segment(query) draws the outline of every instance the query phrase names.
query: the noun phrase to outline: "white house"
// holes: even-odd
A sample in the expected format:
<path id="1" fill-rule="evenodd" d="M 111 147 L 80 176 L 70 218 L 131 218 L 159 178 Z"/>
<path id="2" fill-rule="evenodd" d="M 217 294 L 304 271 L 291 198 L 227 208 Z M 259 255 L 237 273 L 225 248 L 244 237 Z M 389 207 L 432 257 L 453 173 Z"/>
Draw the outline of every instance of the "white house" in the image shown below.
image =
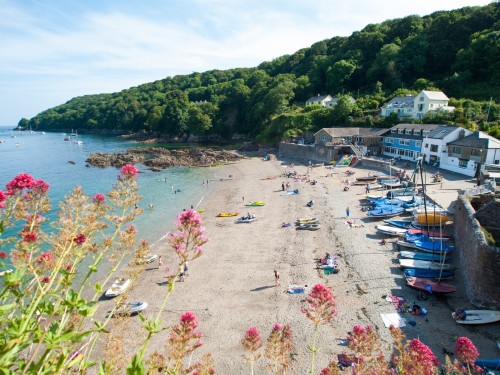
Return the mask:
<path id="1" fill-rule="evenodd" d="M 446 152 L 448 157 L 447 166 L 448 170 L 472 177 L 478 177 L 485 164 L 500 164 L 500 141 L 482 132 L 476 131 L 476 132 L 448 143 Z"/>
<path id="2" fill-rule="evenodd" d="M 319 95 L 319 94 L 316 96 L 314 96 L 308 99 L 305 104 L 307 106 L 315 104 L 318 104 L 322 106 L 323 107 L 327 107 L 327 103 L 331 101 L 333 98 L 329 95 Z"/>
<path id="3" fill-rule="evenodd" d="M 447 144 L 451 142 L 465 137 L 473 133 L 466 129 L 456 126 L 448 126 L 442 125 L 432 130 L 423 139 L 421 152 L 424 162 L 448 170 L 453 170 L 453 164 L 448 156 L 448 148 Z"/>
<path id="4" fill-rule="evenodd" d="M 381 109 L 381 116 L 385 117 L 390 116 L 390 114 L 394 112 L 398 114 L 398 117 L 405 119 L 422 119 L 427 112 L 442 110 L 453 112 L 456 108 L 448 106 L 449 99 L 442 91 L 431 91 L 423 90 L 416 96 L 409 95 L 402 97 L 396 97 L 392 99 L 385 105 Z"/>
<path id="5" fill-rule="evenodd" d="M 329 108 L 333 108 L 337 103 L 339 99 L 338 97 L 334 97 L 336 98 L 332 98 L 330 101 L 326 102 L 326 106 Z M 351 96 L 349 96 L 348 99 L 351 103 L 355 103 L 357 101 Z"/>

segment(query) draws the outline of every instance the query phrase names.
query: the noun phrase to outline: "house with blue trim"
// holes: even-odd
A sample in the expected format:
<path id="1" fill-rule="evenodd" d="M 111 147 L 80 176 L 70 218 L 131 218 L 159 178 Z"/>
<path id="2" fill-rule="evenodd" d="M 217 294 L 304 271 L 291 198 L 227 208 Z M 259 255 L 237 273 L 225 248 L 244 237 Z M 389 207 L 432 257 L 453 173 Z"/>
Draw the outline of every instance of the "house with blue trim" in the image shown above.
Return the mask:
<path id="1" fill-rule="evenodd" d="M 383 134 L 383 142 L 382 154 L 388 156 L 400 159 L 413 161 L 420 157 L 422 152 L 422 143 L 425 137 L 432 131 L 440 126 L 436 124 L 398 124 L 391 128 Z"/>
<path id="2" fill-rule="evenodd" d="M 380 115 L 383 117 L 387 117 L 391 115 L 391 113 L 396 113 L 401 120 L 422 119 L 426 113 L 442 111 L 452 112 L 456 109 L 448 105 L 449 99 L 442 91 L 433 91 L 423 90 L 415 96 L 409 95 L 411 94 L 401 97 L 396 97 L 392 99 L 385 105 L 381 109 Z"/>

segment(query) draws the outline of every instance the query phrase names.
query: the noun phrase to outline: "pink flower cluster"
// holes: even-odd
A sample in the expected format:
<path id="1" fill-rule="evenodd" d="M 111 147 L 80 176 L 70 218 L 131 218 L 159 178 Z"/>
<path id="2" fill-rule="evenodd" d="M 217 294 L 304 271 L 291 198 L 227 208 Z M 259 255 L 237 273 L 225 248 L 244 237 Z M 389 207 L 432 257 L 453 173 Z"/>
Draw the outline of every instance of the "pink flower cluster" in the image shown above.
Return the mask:
<path id="1" fill-rule="evenodd" d="M 128 165 L 124 165 L 120 170 L 121 175 L 126 178 L 133 178 L 137 176 L 138 172 L 137 168 L 134 165 L 130 164 L 126 164 Z"/>
<path id="2" fill-rule="evenodd" d="M 315 284 L 310 293 L 306 298 L 307 305 L 302 307 L 301 310 L 305 315 L 317 325 L 329 323 L 335 316 L 337 312 L 336 307 L 336 302 L 332 292 L 328 287 L 322 284 Z"/>
<path id="3" fill-rule="evenodd" d="M 242 344 L 244 347 L 246 349 L 252 353 L 256 352 L 263 344 L 262 338 L 259 330 L 255 327 L 250 327 L 246 332 L 245 336 L 242 340 Z"/>
<path id="4" fill-rule="evenodd" d="M 0 190 L 0 208 L 4 208 L 6 207 L 5 203 L 2 203 L 6 200 L 6 196 L 4 192 Z"/>
<path id="5" fill-rule="evenodd" d="M 95 203 L 100 204 L 104 204 L 106 199 L 106 197 L 105 195 L 101 193 L 98 193 L 94 195 L 93 198 L 92 198 Z"/>
<path id="6" fill-rule="evenodd" d="M 437 368 L 439 363 L 436 357 L 428 346 L 424 344 L 418 339 L 412 339 L 409 345 L 408 353 L 411 359 L 406 365 L 406 369 L 408 374 L 423 375 L 432 375 L 436 374 Z"/>
<path id="7" fill-rule="evenodd" d="M 183 261 L 190 259 L 194 259 L 200 256 L 203 252 L 202 245 L 203 245 L 210 240 L 203 234 L 205 230 L 201 225 L 201 219 L 199 213 L 194 210 L 187 210 L 182 212 L 178 216 L 178 220 L 175 222 L 178 232 L 172 233 L 169 238 L 170 243 L 176 252 Z M 188 252 L 192 251 L 193 255 L 189 256 Z"/>
<path id="8" fill-rule="evenodd" d="M 196 315 L 192 312 L 189 311 L 182 314 L 180 318 L 180 323 L 172 328 L 168 341 L 171 346 L 171 358 L 175 358 L 179 360 L 199 347 L 204 344 L 201 340 L 202 334 L 196 330 L 199 324 Z M 189 343 L 194 340 L 194 343 Z"/>
<path id="9" fill-rule="evenodd" d="M 470 339 L 466 337 L 459 337 L 455 344 L 454 354 L 463 362 L 469 365 L 473 365 L 479 356 L 479 353 L 477 349 Z"/>
<path id="10" fill-rule="evenodd" d="M 42 263 L 49 264 L 53 263 L 54 259 L 53 255 L 50 253 L 46 252 L 46 253 L 41 254 L 38 259 L 38 262 Z"/>
<path id="11" fill-rule="evenodd" d="M 42 194 L 47 192 L 49 188 L 49 184 L 42 180 L 37 180 L 33 178 L 30 174 L 25 173 L 21 173 L 12 180 L 6 184 L 7 194 L 12 195 L 25 189 L 32 189 L 36 193 Z"/>
<path id="12" fill-rule="evenodd" d="M 75 237 L 74 242 L 78 244 L 83 244 L 86 240 L 86 238 L 84 234 L 79 234 Z"/>

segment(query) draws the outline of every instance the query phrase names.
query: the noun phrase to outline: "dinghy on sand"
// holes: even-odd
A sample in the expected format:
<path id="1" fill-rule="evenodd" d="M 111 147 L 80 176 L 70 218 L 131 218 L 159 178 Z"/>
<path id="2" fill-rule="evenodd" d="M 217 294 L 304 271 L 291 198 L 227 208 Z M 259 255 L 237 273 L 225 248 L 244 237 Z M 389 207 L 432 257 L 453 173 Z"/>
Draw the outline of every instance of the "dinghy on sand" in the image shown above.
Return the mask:
<path id="1" fill-rule="evenodd" d="M 466 317 L 465 320 L 457 318 L 455 312 L 452 312 L 452 316 L 455 321 L 460 324 L 486 324 L 495 322 L 500 321 L 500 311 L 490 310 L 465 310 Z"/>

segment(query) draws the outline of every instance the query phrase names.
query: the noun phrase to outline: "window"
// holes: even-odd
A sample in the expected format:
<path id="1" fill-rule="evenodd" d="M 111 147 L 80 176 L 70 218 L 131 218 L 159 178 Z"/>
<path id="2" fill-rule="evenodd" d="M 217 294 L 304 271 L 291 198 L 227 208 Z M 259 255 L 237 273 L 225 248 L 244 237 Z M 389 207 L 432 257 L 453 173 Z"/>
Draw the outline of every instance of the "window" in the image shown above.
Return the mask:
<path id="1" fill-rule="evenodd" d="M 321 137 L 321 141 L 325 142 L 327 139 L 328 138 L 324 135 L 322 136 Z"/>
<path id="2" fill-rule="evenodd" d="M 420 97 L 420 101 L 424 101 L 425 99 L 424 95 L 421 95 Z"/>
<path id="3" fill-rule="evenodd" d="M 478 156 L 478 157 L 482 156 L 482 150 L 474 149 L 472 149 L 471 152 L 471 156 Z"/>
<path id="4" fill-rule="evenodd" d="M 394 142 L 394 139 L 392 138 L 385 138 L 385 142 L 391 144 L 395 143 Z"/>
<path id="5" fill-rule="evenodd" d="M 405 155 L 405 150 L 401 149 L 398 150 L 398 155 L 403 156 Z"/>
<path id="6" fill-rule="evenodd" d="M 431 144 L 430 149 L 431 152 L 438 152 L 438 145 Z"/>
<path id="7" fill-rule="evenodd" d="M 434 103 L 433 105 L 431 102 L 430 107 L 431 108 L 433 108 Z"/>
<path id="8" fill-rule="evenodd" d="M 398 129 L 398 134 L 404 134 L 404 129 Z"/>
<path id="9" fill-rule="evenodd" d="M 453 147 L 452 153 L 453 152 L 455 154 L 461 154 L 461 148 L 459 147 Z"/>
<path id="10" fill-rule="evenodd" d="M 362 137 L 356 137 L 355 139 L 357 143 L 362 144 L 364 143 L 364 138 Z"/>
<path id="11" fill-rule="evenodd" d="M 468 167 L 467 166 L 468 160 L 464 159 L 459 159 L 459 167 L 464 168 Z"/>
<path id="12" fill-rule="evenodd" d="M 414 130 L 413 133 L 413 135 L 420 135 L 420 130 Z"/>
<path id="13" fill-rule="evenodd" d="M 394 133 L 392 134 L 397 133 L 397 130 L 395 129 L 391 129 L 391 133 Z"/>
<path id="14" fill-rule="evenodd" d="M 419 147 L 420 149 L 421 145 L 421 141 L 416 141 L 415 143 L 415 147 Z"/>
<path id="15" fill-rule="evenodd" d="M 408 140 L 404 140 L 400 139 L 399 142 L 400 146 L 401 145 L 409 146 L 410 145 L 410 141 Z"/>

